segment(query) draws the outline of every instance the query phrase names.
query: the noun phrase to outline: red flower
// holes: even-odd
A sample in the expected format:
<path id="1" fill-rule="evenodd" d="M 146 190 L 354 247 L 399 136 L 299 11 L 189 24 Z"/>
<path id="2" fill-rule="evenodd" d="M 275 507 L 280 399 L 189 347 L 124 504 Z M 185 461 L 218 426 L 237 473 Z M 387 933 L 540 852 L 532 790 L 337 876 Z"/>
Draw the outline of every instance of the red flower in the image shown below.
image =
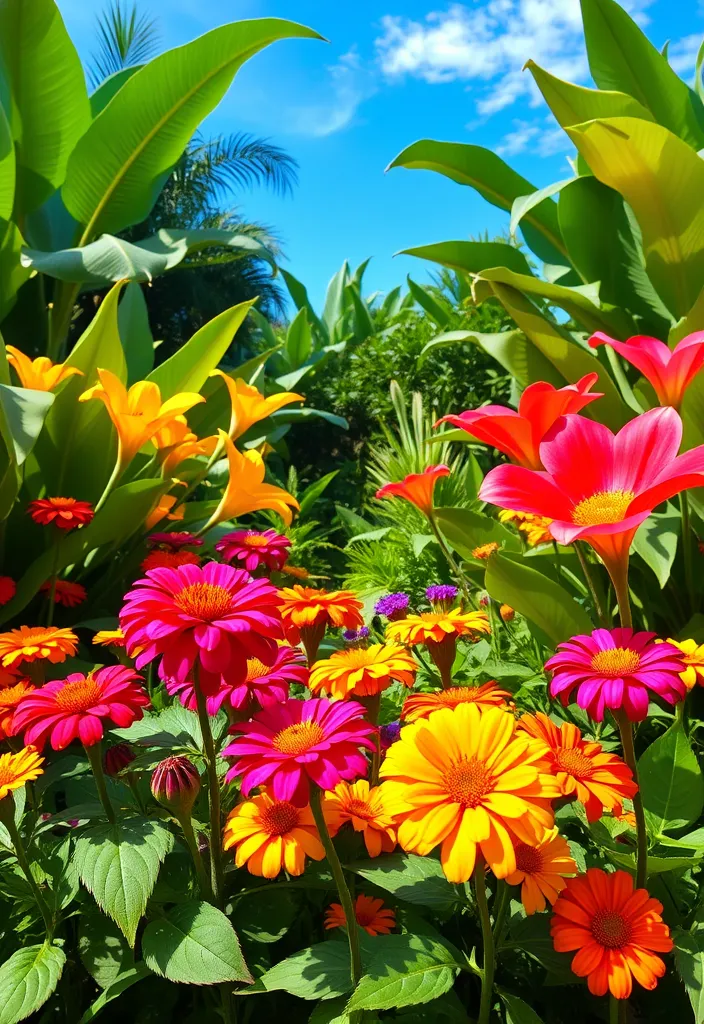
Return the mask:
<path id="1" fill-rule="evenodd" d="M 438 420 L 435 426 L 447 421 L 464 430 L 473 437 L 505 453 L 513 462 L 525 467 L 538 470 L 542 468 L 539 446 L 545 435 L 559 417 L 571 413 L 577 413 L 589 403 L 603 395 L 599 393 L 587 394 L 598 378 L 597 373 L 590 373 L 581 378 L 577 383 L 558 389 L 545 382 L 536 382 L 525 389 L 519 401 L 518 411 L 499 405 L 487 405 L 475 410 L 469 410 L 457 415 L 447 415 Z"/>
<path id="2" fill-rule="evenodd" d="M 152 533 L 147 539 L 147 543 L 152 547 L 161 547 L 173 550 L 178 550 L 185 546 L 195 547 L 203 545 L 203 540 L 188 532 L 182 531 L 180 532 L 175 531 L 171 532 Z"/>
<path id="3" fill-rule="evenodd" d="M 62 530 L 70 530 L 87 524 L 94 518 L 94 510 L 90 503 L 70 497 L 53 497 L 42 499 L 36 499 L 29 503 L 28 511 L 34 521 L 42 525 L 55 525 Z"/>
<path id="4" fill-rule="evenodd" d="M 78 739 L 87 747 L 101 741 L 104 731 L 103 720 L 107 719 L 115 726 L 126 728 L 143 717 L 143 708 L 150 704 L 148 695 L 136 681 L 142 679 L 132 669 L 119 665 L 103 668 L 86 676 L 80 673 L 70 674 L 66 679 L 49 682 L 23 700 L 15 713 L 12 726 L 16 733 L 24 731 L 24 743 L 42 749 L 48 739 L 55 750 L 65 749 L 73 740 Z"/>
<path id="5" fill-rule="evenodd" d="M 200 565 L 200 556 L 193 552 L 187 551 L 171 550 L 156 550 L 149 553 L 145 559 L 141 562 L 141 569 L 145 572 L 157 568 L 177 568 L 182 565 L 191 564 L 196 565 Z"/>
<path id="6" fill-rule="evenodd" d="M 14 580 L 8 576 L 0 576 L 0 606 L 7 604 L 14 596 L 16 592 L 16 585 Z"/>
<path id="7" fill-rule="evenodd" d="M 291 542 L 287 537 L 278 534 L 273 528 L 262 532 L 250 530 L 233 531 L 223 536 L 215 545 L 215 550 L 220 553 L 225 561 L 230 563 L 235 559 L 243 563 L 245 568 L 250 572 L 262 565 L 280 571 L 287 559 Z"/>
<path id="8" fill-rule="evenodd" d="M 85 601 L 87 594 L 86 589 L 80 584 L 70 581 L 57 579 L 54 588 L 54 603 L 62 605 L 66 607 L 73 608 Z M 50 595 L 52 587 L 51 581 L 46 581 L 40 588 L 40 592 Z"/>
<path id="9" fill-rule="evenodd" d="M 386 484 L 376 492 L 377 499 L 400 497 L 405 499 L 412 503 L 426 516 L 431 516 L 433 508 L 433 493 L 437 479 L 451 475 L 451 470 L 446 464 L 428 466 L 422 473 L 407 475 L 403 481 Z"/>
<path id="10" fill-rule="evenodd" d="M 704 364 L 704 331 L 699 331 L 684 337 L 672 350 L 660 340 L 647 336 L 635 336 L 622 343 L 601 332 L 595 333 L 589 340 L 590 347 L 595 348 L 602 344 L 607 344 L 638 369 L 654 388 L 661 406 L 671 406 L 679 410 L 686 390 Z"/>

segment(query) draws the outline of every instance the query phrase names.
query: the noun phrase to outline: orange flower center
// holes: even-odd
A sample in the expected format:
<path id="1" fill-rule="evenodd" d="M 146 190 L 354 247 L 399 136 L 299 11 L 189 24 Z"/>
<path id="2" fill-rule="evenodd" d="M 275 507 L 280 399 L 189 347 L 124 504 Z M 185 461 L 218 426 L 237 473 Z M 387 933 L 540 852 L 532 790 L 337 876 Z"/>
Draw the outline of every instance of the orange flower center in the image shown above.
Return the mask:
<path id="1" fill-rule="evenodd" d="M 277 801 L 260 814 L 261 826 L 270 836 L 282 836 L 288 833 L 298 825 L 300 813 L 298 809 L 288 801 Z"/>
<path id="2" fill-rule="evenodd" d="M 358 817 L 364 820 L 373 820 L 375 816 L 369 805 L 366 801 L 359 799 L 353 799 L 343 807 L 343 811 L 349 815 Z"/>
<path id="3" fill-rule="evenodd" d="M 362 668 L 372 664 L 374 660 L 373 656 L 368 650 L 361 648 L 356 648 L 344 652 L 345 667 L 348 669 Z"/>
<path id="4" fill-rule="evenodd" d="M 0 761 L 0 786 L 4 786 L 11 785 L 17 781 L 18 777 L 11 763 L 3 764 Z"/>
<path id="5" fill-rule="evenodd" d="M 100 701 L 102 695 L 100 686 L 91 675 L 83 679 L 68 683 L 56 694 L 55 700 L 58 707 L 63 711 L 71 713 L 77 713 L 86 711 Z"/>
<path id="6" fill-rule="evenodd" d="M 75 505 L 76 499 L 71 497 L 67 498 L 63 497 L 54 497 L 46 499 L 55 509 L 62 509 L 71 508 Z"/>
<path id="7" fill-rule="evenodd" d="M 635 496 L 633 491 L 615 490 L 613 491 L 600 491 L 591 496 L 580 501 L 572 510 L 572 519 L 575 524 L 582 526 L 593 526 L 621 522 L 626 516 L 628 508 Z"/>
<path id="8" fill-rule="evenodd" d="M 243 542 L 246 546 L 257 547 L 266 547 L 269 543 L 269 539 L 260 535 L 254 534 L 250 534 L 243 538 Z"/>
<path id="9" fill-rule="evenodd" d="M 476 702 L 478 691 L 478 687 L 452 687 L 433 695 L 438 704 L 453 708 L 462 703 L 471 703 Z"/>
<path id="10" fill-rule="evenodd" d="M 516 847 L 515 853 L 517 870 L 518 870 L 530 875 L 536 874 L 542 872 L 542 856 L 539 850 L 522 843 Z"/>
<path id="11" fill-rule="evenodd" d="M 231 612 L 233 603 L 231 594 L 225 587 L 208 583 L 196 583 L 186 587 L 175 596 L 174 601 L 178 608 L 190 616 L 209 622 L 216 621 Z"/>
<path id="12" fill-rule="evenodd" d="M 612 649 L 601 651 L 594 655 L 591 660 L 591 666 L 593 670 L 603 675 L 617 677 L 633 673 L 638 669 L 640 662 L 640 655 L 635 651 L 628 648 L 617 647 Z"/>
<path id="13" fill-rule="evenodd" d="M 284 754 L 295 757 L 303 754 L 311 748 L 321 742 L 325 736 L 323 728 L 317 723 L 312 721 L 306 721 L 294 724 L 283 729 L 274 736 L 273 745 L 276 750 Z"/>
<path id="14" fill-rule="evenodd" d="M 577 779 L 586 779 L 591 778 L 594 772 L 594 766 L 591 760 L 580 751 L 574 748 L 561 748 L 555 751 L 555 759 L 558 769 Z"/>
<path id="15" fill-rule="evenodd" d="M 595 913 L 591 923 L 591 931 L 596 942 L 605 947 L 612 949 L 621 948 L 629 942 L 632 930 L 630 925 L 621 914 L 615 911 L 600 910 Z"/>
<path id="16" fill-rule="evenodd" d="M 444 774 L 443 781 L 448 794 L 453 801 L 472 808 L 477 807 L 493 787 L 493 779 L 485 763 L 474 757 L 453 764 Z"/>
<path id="17" fill-rule="evenodd" d="M 25 696 L 29 693 L 26 682 L 20 682 L 15 685 L 8 687 L 0 691 L 0 708 L 9 708 L 16 707 Z"/>
<path id="18" fill-rule="evenodd" d="M 247 670 L 246 681 L 249 682 L 267 675 L 271 670 L 271 668 L 265 665 L 258 658 L 249 658 L 247 661 Z"/>
<path id="19" fill-rule="evenodd" d="M 477 559 L 484 560 L 489 559 L 491 555 L 499 549 L 499 544 L 496 542 L 489 542 L 489 543 L 475 547 L 471 552 L 473 557 Z"/>

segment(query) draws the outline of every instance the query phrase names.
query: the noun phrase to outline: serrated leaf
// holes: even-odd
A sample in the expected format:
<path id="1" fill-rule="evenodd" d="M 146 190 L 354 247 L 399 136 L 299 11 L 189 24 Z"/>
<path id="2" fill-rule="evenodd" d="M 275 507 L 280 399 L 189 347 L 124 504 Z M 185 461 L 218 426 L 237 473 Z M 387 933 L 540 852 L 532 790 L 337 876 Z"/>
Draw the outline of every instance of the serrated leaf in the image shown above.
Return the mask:
<path id="1" fill-rule="evenodd" d="M 675 962 L 677 970 L 685 987 L 691 1003 L 694 1017 L 694 1024 L 703 1024 L 704 1020 L 704 936 L 692 934 L 677 928 L 673 933 Z"/>
<path id="2" fill-rule="evenodd" d="M 525 1001 L 514 995 L 500 991 L 499 995 L 506 1009 L 506 1024 L 543 1024 L 542 1020 L 537 1014 Z"/>
<path id="3" fill-rule="evenodd" d="M 657 837 L 663 831 L 681 828 L 697 820 L 704 805 L 704 778 L 681 722 L 677 722 L 647 747 L 638 762 L 639 781 L 649 832 Z"/>
<path id="4" fill-rule="evenodd" d="M 379 936 L 373 947 L 379 951 L 372 958 L 368 968 L 357 987 L 348 1005 L 348 1011 L 371 1009 L 382 1010 L 430 1002 L 452 988 L 458 970 L 463 966 L 460 953 L 452 946 L 426 936 L 406 934 L 400 935 Z"/>
<path id="5" fill-rule="evenodd" d="M 440 862 L 430 857 L 422 857 L 411 854 L 396 853 L 376 860 L 350 864 L 348 867 L 377 886 L 412 904 L 429 907 L 448 909 L 464 901 L 456 889 L 445 877 Z"/>
<path id="6" fill-rule="evenodd" d="M 179 704 L 174 704 L 159 713 L 147 712 L 143 718 L 124 729 L 111 730 L 119 737 L 139 746 L 172 748 L 178 746 L 202 750 L 202 734 L 197 714 Z M 216 744 L 227 731 L 228 725 L 226 714 L 210 718 L 211 729 Z"/>
<path id="7" fill-rule="evenodd" d="M 173 835 L 162 822 L 136 817 L 111 824 L 107 824 L 86 829 L 76 841 L 75 862 L 82 882 L 93 895 L 97 903 L 118 925 L 130 944 L 134 945 L 136 930 L 156 881 L 161 863 L 173 845 Z"/>
<path id="8" fill-rule="evenodd" d="M 134 955 L 124 937 L 114 922 L 95 907 L 88 905 L 82 910 L 79 920 L 78 949 L 81 960 L 85 968 L 102 990 L 108 988 L 125 971 L 134 966 Z"/>
<path id="9" fill-rule="evenodd" d="M 172 908 L 165 918 L 151 922 L 147 927 L 142 938 L 142 948 L 145 961 L 151 970 L 173 982 L 200 985 L 230 982 L 251 982 L 252 978 L 246 966 L 235 931 L 225 915 L 218 909 L 205 902 L 192 902 L 178 905 Z"/>
<path id="10" fill-rule="evenodd" d="M 347 994 L 352 988 L 349 949 L 346 941 L 326 941 L 302 950 L 266 971 L 257 981 L 256 991 L 285 991 L 300 998 L 308 1000 L 328 999 Z"/>
<path id="11" fill-rule="evenodd" d="M 66 956 L 60 947 L 46 943 L 18 949 L 0 968 L 0 1024 L 14 1024 L 25 1019 L 41 1007 L 55 990 L 66 961 Z"/>

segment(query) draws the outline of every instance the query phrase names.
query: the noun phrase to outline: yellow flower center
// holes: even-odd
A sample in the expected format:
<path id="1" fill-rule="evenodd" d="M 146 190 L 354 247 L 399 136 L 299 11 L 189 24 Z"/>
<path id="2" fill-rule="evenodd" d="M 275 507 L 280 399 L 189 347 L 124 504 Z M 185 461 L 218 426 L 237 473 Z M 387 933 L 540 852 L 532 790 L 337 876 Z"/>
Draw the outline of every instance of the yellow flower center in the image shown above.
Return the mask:
<path id="1" fill-rule="evenodd" d="M 193 617 L 209 622 L 215 621 L 227 615 L 232 609 L 232 596 L 226 588 L 218 585 L 207 583 L 197 583 L 185 587 L 174 597 L 174 602 L 180 610 Z"/>
<path id="2" fill-rule="evenodd" d="M 10 686 L 0 691 L 0 709 L 16 707 L 20 702 L 29 692 L 27 686 L 24 682 L 20 682 L 13 686 Z"/>
<path id="3" fill-rule="evenodd" d="M 246 546 L 257 547 L 266 547 L 270 539 L 257 534 L 249 534 L 243 538 L 243 542 Z"/>
<path id="4" fill-rule="evenodd" d="M 246 681 L 249 682 L 267 675 L 271 670 L 271 668 L 265 665 L 258 658 L 249 658 L 247 661 L 247 670 Z"/>
<path id="5" fill-rule="evenodd" d="M 325 736 L 323 728 L 317 723 L 312 721 L 306 721 L 294 724 L 283 729 L 274 736 L 273 745 L 276 750 L 284 754 L 295 757 L 303 754 L 311 748 L 321 742 Z"/>
<path id="6" fill-rule="evenodd" d="M 600 651 L 591 658 L 591 666 L 594 671 L 603 675 L 617 677 L 633 673 L 638 669 L 640 662 L 640 655 L 635 651 L 628 648 L 616 647 L 616 648 Z"/>
<path id="7" fill-rule="evenodd" d="M 453 708 L 462 703 L 473 703 L 477 700 L 478 687 L 452 687 L 432 695 L 439 705 Z"/>
<path id="8" fill-rule="evenodd" d="M 288 833 L 298 825 L 300 812 L 294 805 L 287 801 L 277 801 L 260 814 L 261 827 L 271 836 L 282 836 Z"/>
<path id="9" fill-rule="evenodd" d="M 621 914 L 615 911 L 600 910 L 595 913 L 591 923 L 591 931 L 594 938 L 599 945 L 612 949 L 621 948 L 629 942 L 632 930 L 630 925 Z"/>
<path id="10" fill-rule="evenodd" d="M 68 683 L 56 694 L 55 700 L 58 707 L 65 712 L 78 713 L 86 711 L 90 708 L 99 703 L 102 696 L 100 686 L 91 675 L 83 679 Z"/>
<path id="11" fill-rule="evenodd" d="M 488 560 L 492 554 L 499 549 L 499 544 L 496 542 L 491 542 L 474 548 L 471 553 L 474 558 L 482 560 Z"/>
<path id="12" fill-rule="evenodd" d="M 555 753 L 555 759 L 558 769 L 575 778 L 580 779 L 586 779 L 591 778 L 594 772 L 594 766 L 591 760 L 578 750 L 573 748 L 560 748 Z"/>
<path id="13" fill-rule="evenodd" d="M 374 663 L 374 657 L 367 649 L 361 648 L 355 648 L 341 653 L 340 661 L 344 660 L 346 669 L 362 668 Z"/>
<path id="14" fill-rule="evenodd" d="M 448 794 L 453 801 L 472 808 L 477 807 L 485 796 L 492 790 L 494 781 L 485 763 L 474 756 L 453 765 L 444 773 L 443 781 Z"/>
<path id="15" fill-rule="evenodd" d="M 542 856 L 539 850 L 522 843 L 516 846 L 515 853 L 517 870 L 521 871 L 527 874 L 532 875 L 542 872 Z"/>
<path id="16" fill-rule="evenodd" d="M 575 524 L 582 526 L 593 526 L 620 522 L 625 518 L 628 508 L 635 496 L 633 491 L 615 490 L 613 491 L 600 491 L 578 503 L 572 511 L 572 519 Z"/>

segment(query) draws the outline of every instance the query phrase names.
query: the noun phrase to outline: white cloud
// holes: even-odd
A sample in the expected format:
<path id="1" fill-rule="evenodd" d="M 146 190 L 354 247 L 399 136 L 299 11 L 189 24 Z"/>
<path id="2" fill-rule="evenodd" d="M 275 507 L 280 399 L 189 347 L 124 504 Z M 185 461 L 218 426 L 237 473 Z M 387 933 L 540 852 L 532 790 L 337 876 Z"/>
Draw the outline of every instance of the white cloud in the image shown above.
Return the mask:
<path id="1" fill-rule="evenodd" d="M 549 156 L 564 152 L 570 152 L 573 148 L 571 141 L 561 128 L 554 126 L 554 120 L 550 117 L 544 121 L 540 119 L 528 120 L 514 119 L 512 129 L 495 148 L 496 153 L 502 156 L 513 156 L 529 149 L 535 154 L 542 156 Z"/>
<path id="2" fill-rule="evenodd" d="M 677 73 L 690 82 L 693 80 L 697 54 L 703 37 L 699 34 L 692 34 L 671 43 L 668 49 L 668 59 L 670 64 Z"/>
<path id="3" fill-rule="evenodd" d="M 329 83 L 325 91 L 325 98 L 319 102 L 302 105 L 294 108 L 290 113 L 289 129 L 295 133 L 316 137 L 324 137 L 346 128 L 354 119 L 361 103 L 376 91 L 373 72 L 364 66 L 355 48 L 341 56 L 336 64 L 328 67 Z"/>

